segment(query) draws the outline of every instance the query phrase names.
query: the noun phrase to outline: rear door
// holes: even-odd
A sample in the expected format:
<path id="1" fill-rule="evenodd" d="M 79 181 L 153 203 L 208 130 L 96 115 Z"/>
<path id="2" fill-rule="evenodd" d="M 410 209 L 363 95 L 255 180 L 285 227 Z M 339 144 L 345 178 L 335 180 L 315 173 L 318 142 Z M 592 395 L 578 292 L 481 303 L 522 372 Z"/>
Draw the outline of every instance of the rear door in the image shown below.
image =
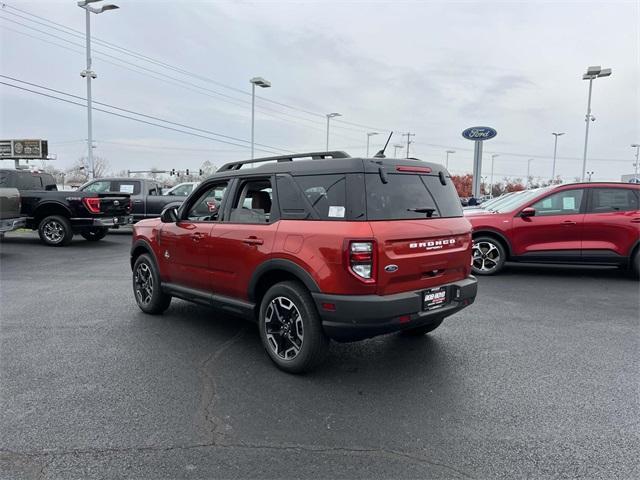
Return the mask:
<path id="1" fill-rule="evenodd" d="M 377 262 L 377 293 L 382 295 L 433 287 L 466 278 L 470 274 L 471 252 L 471 225 L 463 216 L 459 198 L 449 177 L 443 177 L 444 185 L 439 176 L 424 174 L 404 167 L 404 170 L 386 174 L 386 183 L 379 174 L 367 173 L 365 179 L 367 216 L 376 241 Z"/>
<path id="2" fill-rule="evenodd" d="M 588 188 L 589 196 L 583 231 L 583 256 L 585 260 L 590 261 L 624 260 L 616 257 L 627 257 L 632 249 L 640 238 L 640 214 L 639 199 L 640 187 L 621 187 L 593 188 Z"/>
<path id="3" fill-rule="evenodd" d="M 557 191 L 546 196 L 530 205 L 535 209 L 535 215 L 530 217 L 515 216 L 512 225 L 512 245 L 516 256 L 526 255 L 535 260 L 548 261 L 579 260 L 581 256 L 583 231 L 586 202 L 586 195 L 583 188 L 576 188 Z"/>

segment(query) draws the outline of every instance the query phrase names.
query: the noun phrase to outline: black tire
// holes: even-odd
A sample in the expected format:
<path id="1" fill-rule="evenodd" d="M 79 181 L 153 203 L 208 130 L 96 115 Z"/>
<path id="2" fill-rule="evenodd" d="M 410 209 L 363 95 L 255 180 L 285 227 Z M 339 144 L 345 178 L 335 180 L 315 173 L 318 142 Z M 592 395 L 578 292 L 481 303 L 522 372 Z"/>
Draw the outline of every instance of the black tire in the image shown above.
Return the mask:
<path id="1" fill-rule="evenodd" d="M 139 307 L 144 312 L 150 314 L 160 314 L 167 310 L 173 298 L 162 291 L 159 273 L 153 261 L 150 256 L 146 254 L 142 254 L 135 261 L 132 274 L 132 281 L 134 296 Z"/>
<path id="2" fill-rule="evenodd" d="M 46 217 L 41 220 L 38 227 L 38 231 L 41 241 L 48 246 L 65 246 L 69 244 L 73 237 L 73 232 L 70 221 L 66 217 L 58 215 L 52 215 Z"/>
<path id="3" fill-rule="evenodd" d="M 309 293 L 301 284 L 291 281 L 286 281 L 272 286 L 265 294 L 260 305 L 259 320 L 259 332 L 264 347 L 271 359 L 281 370 L 291 373 L 301 373 L 308 372 L 321 363 L 327 353 L 329 341 L 323 330 L 319 316 L 314 303 Z"/>
<path id="4" fill-rule="evenodd" d="M 633 275 L 636 279 L 640 279 L 640 248 L 639 248 L 632 257 L 631 260 L 631 270 Z"/>
<path id="5" fill-rule="evenodd" d="M 81 236 L 87 240 L 93 242 L 98 241 L 104 238 L 107 234 L 109 229 L 105 227 L 93 227 L 95 228 L 85 229 L 80 232 Z"/>
<path id="6" fill-rule="evenodd" d="M 444 318 L 436 318 L 428 323 L 418 327 L 406 329 L 401 331 L 402 334 L 406 336 L 421 336 L 430 332 L 434 330 L 440 326 L 444 320 Z"/>
<path id="7" fill-rule="evenodd" d="M 506 260 L 506 251 L 501 242 L 492 237 L 482 236 L 473 239 L 472 268 L 474 274 L 479 275 L 494 275 L 501 271 Z"/>

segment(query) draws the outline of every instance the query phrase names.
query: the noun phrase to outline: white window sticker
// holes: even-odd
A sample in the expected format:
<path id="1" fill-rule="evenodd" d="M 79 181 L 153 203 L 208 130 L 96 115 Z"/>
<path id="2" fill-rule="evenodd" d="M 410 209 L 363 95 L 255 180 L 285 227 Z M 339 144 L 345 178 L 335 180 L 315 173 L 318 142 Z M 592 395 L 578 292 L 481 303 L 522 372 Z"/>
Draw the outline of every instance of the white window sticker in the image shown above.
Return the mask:
<path id="1" fill-rule="evenodd" d="M 121 184 L 120 187 L 120 192 L 123 193 L 127 193 L 132 194 L 134 190 L 134 185 L 132 184 Z"/>
<path id="2" fill-rule="evenodd" d="M 575 198 L 573 197 L 563 197 L 563 210 L 575 210 Z"/>
<path id="3" fill-rule="evenodd" d="M 343 206 L 329 206 L 329 210 L 328 215 L 329 218 L 344 218 L 345 216 L 345 207 Z"/>

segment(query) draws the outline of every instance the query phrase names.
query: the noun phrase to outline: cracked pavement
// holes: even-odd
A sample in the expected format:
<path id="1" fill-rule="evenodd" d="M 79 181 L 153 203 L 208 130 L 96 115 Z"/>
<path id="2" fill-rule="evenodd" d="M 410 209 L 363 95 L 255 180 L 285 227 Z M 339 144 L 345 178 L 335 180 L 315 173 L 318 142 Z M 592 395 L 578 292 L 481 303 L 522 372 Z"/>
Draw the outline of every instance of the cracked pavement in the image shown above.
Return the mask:
<path id="1" fill-rule="evenodd" d="M 255 325 L 203 307 L 176 300 L 163 316 L 144 316 L 134 304 L 128 260 L 129 233 L 118 230 L 94 245 L 77 237 L 69 248 L 42 247 L 33 233 L 10 234 L 0 246 L 0 479 L 186 478 L 640 478 L 639 387 L 640 383 L 638 283 L 611 269 L 511 266 L 501 276 L 480 279 L 478 300 L 472 307 L 449 319 L 429 337 L 413 339 L 393 335 L 351 344 L 332 344 L 327 362 L 311 375 L 294 376 L 278 371 L 263 352 Z"/>

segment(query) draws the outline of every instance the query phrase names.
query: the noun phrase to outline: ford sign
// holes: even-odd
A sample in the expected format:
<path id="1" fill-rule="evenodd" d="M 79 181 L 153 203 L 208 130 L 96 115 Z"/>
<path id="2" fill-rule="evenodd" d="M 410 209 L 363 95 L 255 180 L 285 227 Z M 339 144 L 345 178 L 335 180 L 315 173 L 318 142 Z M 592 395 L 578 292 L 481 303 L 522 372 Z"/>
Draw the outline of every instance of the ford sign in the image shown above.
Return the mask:
<path id="1" fill-rule="evenodd" d="M 463 131 L 462 134 L 463 137 L 469 140 L 477 141 L 481 141 L 488 140 L 493 138 L 497 135 L 497 131 L 490 127 L 470 127 Z"/>

